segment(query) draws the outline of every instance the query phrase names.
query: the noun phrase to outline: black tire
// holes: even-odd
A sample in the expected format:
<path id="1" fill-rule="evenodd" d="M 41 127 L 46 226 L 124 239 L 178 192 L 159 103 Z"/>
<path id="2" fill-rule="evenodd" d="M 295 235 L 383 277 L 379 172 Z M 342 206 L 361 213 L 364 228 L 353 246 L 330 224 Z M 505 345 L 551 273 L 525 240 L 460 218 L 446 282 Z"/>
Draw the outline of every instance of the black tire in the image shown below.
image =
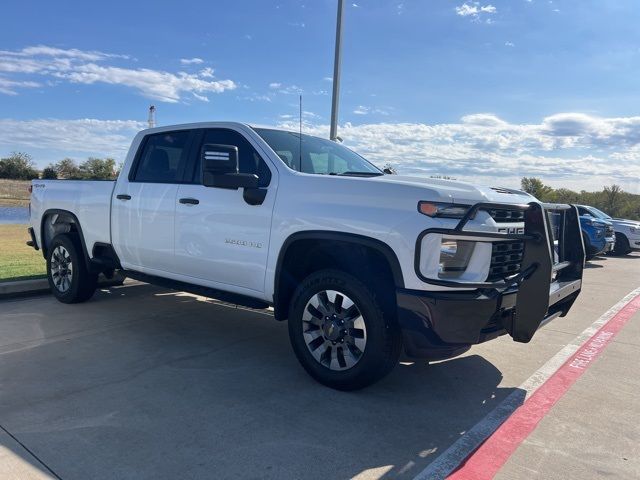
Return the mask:
<path id="1" fill-rule="evenodd" d="M 616 233 L 616 240 L 615 245 L 611 255 L 617 256 L 621 256 L 629 254 L 632 250 L 629 243 L 628 238 L 622 234 Z"/>
<path id="2" fill-rule="evenodd" d="M 69 304 L 83 302 L 91 298 L 96 290 L 98 274 L 89 272 L 87 268 L 86 260 L 80 240 L 76 233 L 58 234 L 52 241 L 47 254 L 47 277 L 52 293 L 60 302 Z M 62 277 L 66 278 L 62 282 Z"/>
<path id="3" fill-rule="evenodd" d="M 312 274 L 305 278 L 295 291 L 291 301 L 288 328 L 291 343 L 296 356 L 306 371 L 316 380 L 322 384 L 335 389 L 344 391 L 360 389 L 377 382 L 391 371 L 398 362 L 402 346 L 402 336 L 393 316 L 395 312 L 384 312 L 375 291 L 356 278 L 341 271 L 327 269 Z M 315 358 L 307 345 L 304 332 L 309 325 L 302 320 L 307 303 L 320 292 L 334 290 L 352 301 L 357 308 L 364 322 L 366 336 L 364 350 L 354 365 L 342 370 L 333 370 Z M 343 348 L 340 344 L 332 348 Z M 338 356 L 341 350 L 335 350 Z"/>

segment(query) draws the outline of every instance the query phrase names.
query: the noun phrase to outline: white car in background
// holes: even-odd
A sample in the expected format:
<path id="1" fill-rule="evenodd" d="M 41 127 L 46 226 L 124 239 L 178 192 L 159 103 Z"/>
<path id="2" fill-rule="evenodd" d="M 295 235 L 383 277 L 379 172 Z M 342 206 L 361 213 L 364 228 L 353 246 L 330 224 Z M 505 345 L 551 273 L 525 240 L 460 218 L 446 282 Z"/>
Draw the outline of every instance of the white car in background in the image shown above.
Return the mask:
<path id="1" fill-rule="evenodd" d="M 612 223 L 616 237 L 616 242 L 612 254 L 617 255 L 624 255 L 628 254 L 634 250 L 640 250 L 640 221 L 637 221 L 625 219 L 613 218 L 595 207 L 582 205 L 578 205 L 579 215 L 589 215 L 596 218 L 606 220 Z"/>

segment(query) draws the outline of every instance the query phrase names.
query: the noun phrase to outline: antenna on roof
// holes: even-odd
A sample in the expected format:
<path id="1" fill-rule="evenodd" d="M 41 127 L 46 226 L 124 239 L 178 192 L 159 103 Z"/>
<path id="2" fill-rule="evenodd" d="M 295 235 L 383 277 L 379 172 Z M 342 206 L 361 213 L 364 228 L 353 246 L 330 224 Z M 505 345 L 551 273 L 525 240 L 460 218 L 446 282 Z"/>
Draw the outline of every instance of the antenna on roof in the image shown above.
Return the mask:
<path id="1" fill-rule="evenodd" d="M 149 108 L 148 121 L 148 128 L 154 128 L 156 125 L 155 115 L 156 107 L 152 104 Z"/>
<path id="2" fill-rule="evenodd" d="M 302 95 L 300 95 L 299 98 L 299 170 L 301 173 L 302 169 L 302 115 Z"/>

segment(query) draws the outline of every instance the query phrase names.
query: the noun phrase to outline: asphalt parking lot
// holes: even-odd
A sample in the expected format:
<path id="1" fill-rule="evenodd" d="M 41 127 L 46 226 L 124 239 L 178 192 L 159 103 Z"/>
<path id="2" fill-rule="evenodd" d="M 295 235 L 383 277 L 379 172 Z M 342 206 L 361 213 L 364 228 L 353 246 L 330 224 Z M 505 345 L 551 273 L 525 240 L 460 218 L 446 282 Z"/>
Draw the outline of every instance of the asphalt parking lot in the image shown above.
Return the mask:
<path id="1" fill-rule="evenodd" d="M 438 363 L 402 363 L 383 381 L 363 391 L 348 393 L 333 391 L 315 383 L 298 364 L 288 344 L 286 324 L 275 322 L 268 314 L 221 306 L 205 299 L 141 284 L 127 285 L 98 292 L 92 301 L 79 305 L 62 305 L 49 296 L 0 301 L 0 478 L 120 479 L 229 478 L 375 479 L 380 478 L 415 478 L 513 392 L 527 395 L 519 386 L 543 365 L 624 296 L 640 286 L 640 254 L 622 258 L 599 258 L 587 265 L 583 292 L 570 314 L 542 328 L 530 344 L 519 344 L 506 337 L 476 347 L 460 358 Z M 640 478 L 640 319 L 636 312 L 616 337 L 500 468 L 496 479 Z"/>

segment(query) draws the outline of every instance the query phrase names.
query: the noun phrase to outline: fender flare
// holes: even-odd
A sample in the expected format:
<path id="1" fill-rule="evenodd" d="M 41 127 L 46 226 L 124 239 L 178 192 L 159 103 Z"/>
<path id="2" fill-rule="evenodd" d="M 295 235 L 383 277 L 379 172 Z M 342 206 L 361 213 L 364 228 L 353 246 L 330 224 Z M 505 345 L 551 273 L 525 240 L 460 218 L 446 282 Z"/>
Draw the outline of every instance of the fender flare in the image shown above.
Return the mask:
<path id="1" fill-rule="evenodd" d="M 45 239 L 45 234 L 44 230 L 45 224 L 45 220 L 48 216 L 57 214 L 71 217 L 78 231 L 82 248 L 87 266 L 89 268 L 91 263 L 89 255 L 81 225 L 76 215 L 68 210 L 58 209 L 48 209 L 41 215 L 40 234 L 43 256 L 46 260 L 48 251 Z"/>
<path id="2" fill-rule="evenodd" d="M 330 240 L 350 243 L 354 245 L 363 246 L 374 249 L 381 254 L 386 259 L 392 274 L 396 288 L 404 288 L 404 279 L 400 263 L 394 251 L 389 245 L 382 241 L 366 236 L 357 234 L 342 232 L 319 230 L 310 230 L 306 231 L 302 231 L 291 234 L 283 243 L 278 256 L 275 271 L 273 298 L 274 307 L 278 305 L 278 293 L 280 289 L 282 266 L 288 250 L 293 243 L 300 240 Z"/>

